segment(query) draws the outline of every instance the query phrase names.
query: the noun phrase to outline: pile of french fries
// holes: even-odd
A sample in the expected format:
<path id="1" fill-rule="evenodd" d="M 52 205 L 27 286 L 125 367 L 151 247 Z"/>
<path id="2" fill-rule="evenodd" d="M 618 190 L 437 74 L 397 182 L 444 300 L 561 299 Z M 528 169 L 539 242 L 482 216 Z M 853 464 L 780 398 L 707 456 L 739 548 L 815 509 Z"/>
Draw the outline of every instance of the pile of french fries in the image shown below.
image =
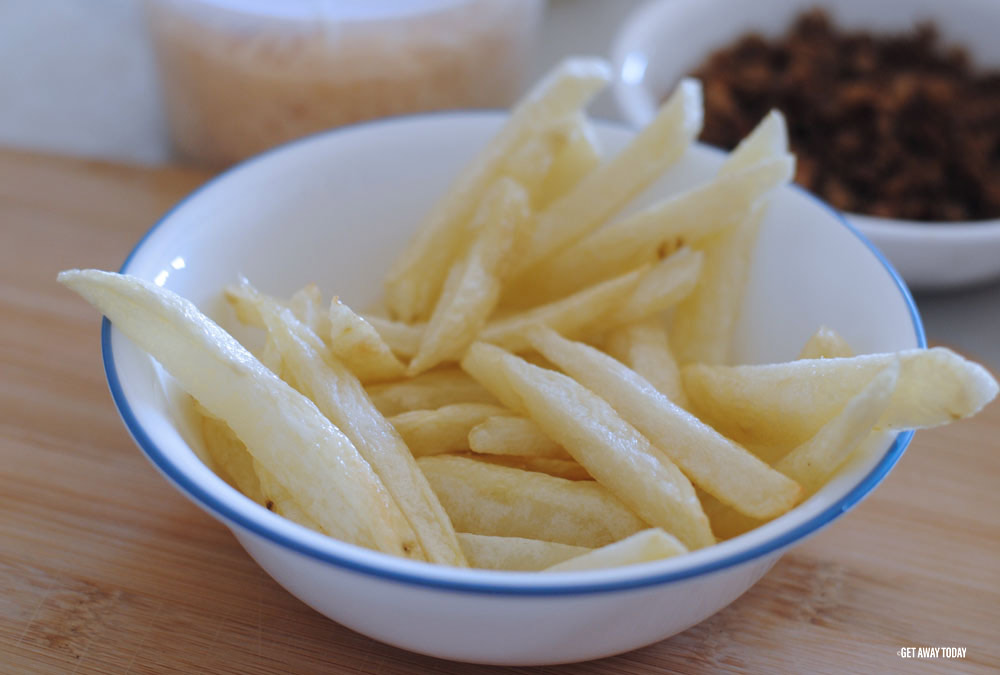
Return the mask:
<path id="1" fill-rule="evenodd" d="M 792 177 L 793 163 L 781 114 L 769 114 L 709 181 L 622 218 L 618 212 L 682 157 L 702 126 L 700 83 L 683 80 L 652 122 L 615 156 L 604 158 L 582 108 L 609 80 L 610 68 L 598 59 L 574 59 L 561 65 L 530 92 L 432 210 L 386 277 L 384 307 L 361 314 L 310 285 L 285 301 L 263 294 L 242 278 L 224 291 L 240 322 L 263 329 L 267 343 L 253 353 L 181 297 L 141 279 L 93 270 L 62 272 L 59 280 L 86 298 L 167 370 L 197 403 L 213 469 L 251 500 L 305 527 L 353 544 L 416 560 L 502 570 L 580 570 L 651 561 L 703 548 L 781 516 L 818 490 L 854 453 L 871 451 L 886 431 L 939 425 L 973 414 L 997 394 L 997 382 L 982 368 L 943 348 L 856 356 L 838 333 L 821 326 L 794 361 L 764 365 L 727 365 L 757 232 L 772 193 Z"/>

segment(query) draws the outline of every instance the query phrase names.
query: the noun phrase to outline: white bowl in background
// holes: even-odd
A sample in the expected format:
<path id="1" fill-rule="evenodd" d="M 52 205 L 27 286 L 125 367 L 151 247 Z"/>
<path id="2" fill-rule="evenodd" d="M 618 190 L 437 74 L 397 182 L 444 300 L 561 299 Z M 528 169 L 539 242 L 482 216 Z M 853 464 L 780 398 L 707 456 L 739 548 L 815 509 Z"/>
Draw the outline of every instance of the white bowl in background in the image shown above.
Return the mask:
<path id="1" fill-rule="evenodd" d="M 898 0 L 887 2 L 862 0 L 662 0 L 641 6 L 626 19 L 613 42 L 612 57 L 617 76 L 613 95 L 624 119 L 636 127 L 644 126 L 653 116 L 661 100 L 679 79 L 700 66 L 713 51 L 728 45 L 750 31 L 769 37 L 781 36 L 800 13 L 817 6 L 827 11 L 836 27 L 875 32 L 903 32 L 923 21 L 932 21 L 938 28 L 943 44 L 964 45 L 977 67 L 1000 68 L 1000 40 L 996 40 L 996 29 L 1000 24 L 1000 3 L 993 0 Z M 1000 219 L 954 223 L 938 223 L 888 219 L 849 213 L 845 216 L 882 250 L 911 287 L 918 289 L 942 289 L 981 283 L 1000 278 Z"/>
<path id="2" fill-rule="evenodd" d="M 746 535 L 682 557 L 618 569 L 545 574 L 458 569 L 399 559 L 337 541 L 284 520 L 235 491 L 198 460 L 198 435 L 178 412 L 179 391 L 160 367 L 105 320 L 102 345 L 112 396 L 133 438 L 159 471 L 193 502 L 226 525 L 263 568 L 294 595 L 333 620 L 376 639 L 417 652 L 455 660 L 497 664 L 550 664 L 598 658 L 653 643 L 698 623 L 742 595 L 789 548 L 842 515 L 874 488 L 900 457 L 913 433 L 888 436 L 879 451 L 850 463 L 814 497 L 782 517 Z M 391 119 L 321 134 L 276 149 L 225 172 L 185 199 L 149 231 L 124 263 L 121 271 L 153 280 L 189 298 L 239 335 L 239 328 L 219 294 L 222 287 L 244 273 L 263 290 L 284 295 L 310 281 L 354 304 L 364 305 L 379 296 L 381 275 L 412 233 L 417 221 L 471 156 L 502 125 L 503 113 L 459 113 Z M 802 190 L 788 186 L 778 191 L 762 228 L 739 335 L 738 357 L 749 362 L 792 358 L 820 322 L 836 328 L 860 353 L 925 346 L 921 323 L 908 292 L 886 261 L 831 209 Z M 709 178 L 724 159 L 719 151 L 699 145 L 641 199 L 647 200 Z M 633 132 L 600 122 L 597 135 L 609 151 L 622 147 Z"/>

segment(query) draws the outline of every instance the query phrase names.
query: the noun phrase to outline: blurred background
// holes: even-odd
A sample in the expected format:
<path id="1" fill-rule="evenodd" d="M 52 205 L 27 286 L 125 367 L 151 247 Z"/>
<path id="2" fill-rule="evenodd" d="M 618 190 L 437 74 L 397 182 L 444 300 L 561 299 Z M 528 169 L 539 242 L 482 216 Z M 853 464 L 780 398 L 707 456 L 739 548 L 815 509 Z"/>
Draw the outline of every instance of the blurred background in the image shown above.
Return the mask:
<path id="1" fill-rule="evenodd" d="M 341 0 L 0 0 L 0 147 L 143 165 L 187 164 L 215 170 L 279 142 L 317 130 L 369 118 L 437 108 L 504 107 L 558 60 L 572 54 L 610 55 L 623 21 L 647 4 L 638 0 Z M 982 280 L 954 288 L 923 287 L 916 296 L 931 339 L 958 348 L 1000 369 L 1000 286 L 994 281 Z M 629 122 L 636 120 L 607 92 L 590 109 L 594 116 Z"/>
<path id="2" fill-rule="evenodd" d="M 172 153 L 164 107 L 165 99 L 158 77 L 155 55 L 141 0 L 0 0 L 0 91 L 4 91 L 0 114 L 0 145 L 153 165 L 180 159 Z M 564 56 L 571 54 L 607 54 L 617 25 L 641 0 L 531 0 L 541 14 L 537 34 L 526 46 L 526 72 L 512 98 Z M 591 110 L 598 117 L 620 118 L 609 93 L 605 93 Z M 191 39 L 204 42 L 223 33 L 221 28 L 213 34 L 208 12 L 209 30 Z M 280 17 L 274 35 L 284 40 L 293 30 L 282 26 Z M 153 3 L 168 9 L 159 15 L 160 25 L 168 22 L 171 2 Z M 509 31 L 515 36 L 521 33 L 515 25 Z M 503 5 L 507 0 L 483 4 Z M 357 67 L 358 53 L 351 67 Z"/>

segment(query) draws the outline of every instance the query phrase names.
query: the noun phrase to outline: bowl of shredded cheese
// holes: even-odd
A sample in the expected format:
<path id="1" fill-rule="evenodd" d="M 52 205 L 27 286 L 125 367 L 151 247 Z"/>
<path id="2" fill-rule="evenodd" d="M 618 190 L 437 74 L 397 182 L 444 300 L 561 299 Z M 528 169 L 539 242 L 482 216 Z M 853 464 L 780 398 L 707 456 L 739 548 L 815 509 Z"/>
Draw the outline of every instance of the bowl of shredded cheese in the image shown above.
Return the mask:
<path id="1" fill-rule="evenodd" d="M 226 166 L 278 144 L 326 129 L 380 117 L 446 109 L 507 107 L 520 92 L 544 7 L 544 0 L 146 0 L 146 15 L 159 66 L 173 148 L 182 159 L 210 166 Z"/>

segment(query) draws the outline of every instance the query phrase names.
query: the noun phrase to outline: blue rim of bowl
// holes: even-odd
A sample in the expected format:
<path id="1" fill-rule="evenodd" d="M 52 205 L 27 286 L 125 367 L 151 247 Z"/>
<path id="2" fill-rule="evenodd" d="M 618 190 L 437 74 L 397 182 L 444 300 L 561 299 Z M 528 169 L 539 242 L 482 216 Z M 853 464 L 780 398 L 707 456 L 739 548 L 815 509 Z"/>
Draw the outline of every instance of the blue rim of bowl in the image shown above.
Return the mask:
<path id="1" fill-rule="evenodd" d="M 115 363 L 111 340 L 111 322 L 104 317 L 101 330 L 102 354 L 110 393 L 123 421 L 134 440 L 152 464 L 191 499 L 223 520 L 263 538 L 274 544 L 319 561 L 381 579 L 412 585 L 466 593 L 519 596 L 546 596 L 579 595 L 629 590 L 675 582 L 719 571 L 781 550 L 819 530 L 856 505 L 880 483 L 899 460 L 913 437 L 914 431 L 899 432 L 879 463 L 848 493 L 820 513 L 789 531 L 742 551 L 688 568 L 662 573 L 651 573 L 635 578 L 604 582 L 513 585 L 439 579 L 414 573 L 379 568 L 309 544 L 287 533 L 278 531 L 234 509 L 193 481 L 149 436 L 136 417 L 123 391 Z M 442 115 L 504 115 L 504 111 L 476 110 L 393 117 L 320 132 L 283 144 L 247 159 L 211 178 L 175 204 L 143 235 L 126 258 L 119 271 L 124 274 L 147 240 L 179 210 L 200 193 L 228 176 L 270 156 L 323 137 L 346 133 L 359 128 Z M 881 252 L 840 213 L 814 195 L 791 183 L 792 189 L 798 190 L 828 212 L 864 244 L 885 268 L 906 302 L 920 349 L 927 346 L 925 332 L 913 297 L 900 276 Z M 611 121 L 599 121 L 634 131 L 626 125 Z"/>

